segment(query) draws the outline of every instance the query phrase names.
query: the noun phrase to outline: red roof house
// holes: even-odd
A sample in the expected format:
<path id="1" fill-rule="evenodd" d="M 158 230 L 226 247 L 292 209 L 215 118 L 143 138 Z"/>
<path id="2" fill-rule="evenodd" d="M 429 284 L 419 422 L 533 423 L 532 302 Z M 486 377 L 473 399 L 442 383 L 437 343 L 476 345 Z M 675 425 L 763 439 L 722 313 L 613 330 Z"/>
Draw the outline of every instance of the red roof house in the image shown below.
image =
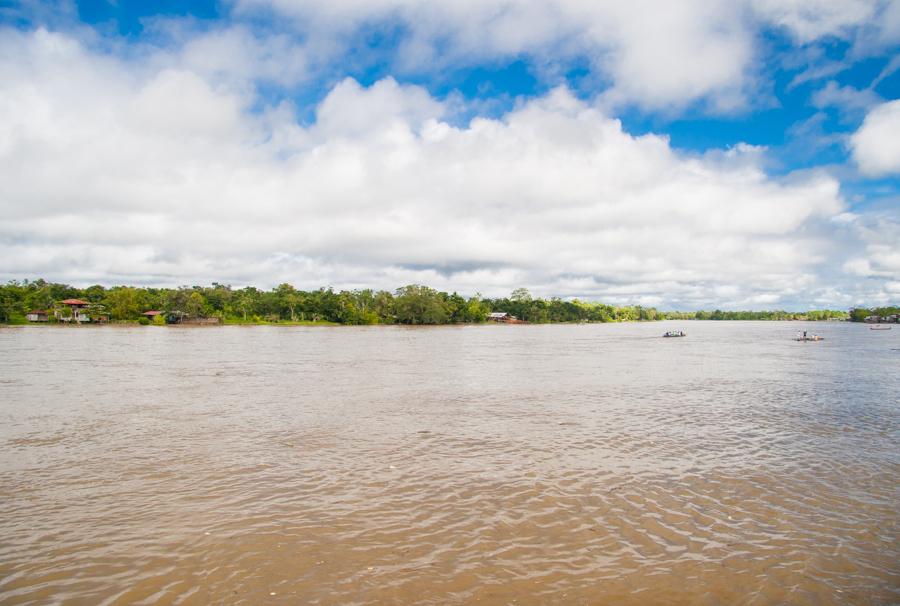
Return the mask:
<path id="1" fill-rule="evenodd" d="M 86 313 L 89 302 L 78 299 L 66 299 L 59 302 L 63 305 L 66 305 L 72 310 L 72 317 L 63 317 L 57 312 L 57 316 L 60 320 L 66 322 L 73 321 L 79 323 L 87 323 L 91 321 L 91 318 Z"/>

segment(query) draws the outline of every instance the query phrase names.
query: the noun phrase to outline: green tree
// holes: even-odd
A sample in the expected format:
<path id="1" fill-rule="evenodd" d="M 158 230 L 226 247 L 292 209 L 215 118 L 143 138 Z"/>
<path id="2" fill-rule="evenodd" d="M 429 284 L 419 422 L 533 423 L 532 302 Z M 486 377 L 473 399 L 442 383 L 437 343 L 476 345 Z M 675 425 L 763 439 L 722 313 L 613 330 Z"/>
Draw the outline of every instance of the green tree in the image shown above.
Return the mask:
<path id="1" fill-rule="evenodd" d="M 524 303 L 532 301 L 532 297 L 529 291 L 525 287 L 520 287 L 513 290 L 510 296 L 510 300 L 519 303 Z"/>
<path id="2" fill-rule="evenodd" d="M 244 289 L 244 291 L 240 291 L 236 299 L 236 307 L 241 313 L 244 321 L 247 321 L 248 314 L 253 308 L 254 299 L 251 293 L 246 291 L 248 289 Z"/>
<path id="3" fill-rule="evenodd" d="M 283 283 L 276 288 L 276 294 L 281 305 L 289 311 L 290 319 L 292 321 L 296 321 L 296 310 L 301 302 L 300 296 L 296 289 L 291 284 Z"/>
<path id="4" fill-rule="evenodd" d="M 106 289 L 101 285 L 94 285 L 85 289 L 80 295 L 80 297 L 90 302 L 99 303 L 105 299 L 106 295 Z"/>
<path id="5" fill-rule="evenodd" d="M 104 303 L 112 318 L 119 320 L 124 320 L 137 319 L 142 311 L 139 304 L 139 292 L 134 288 L 125 286 L 121 286 L 108 290 L 105 295 Z"/>
<path id="6" fill-rule="evenodd" d="M 393 295 L 387 291 L 378 291 L 373 298 L 373 310 L 378 318 L 379 322 L 387 324 L 392 324 L 396 321 L 395 308 L 395 301 Z"/>
<path id="7" fill-rule="evenodd" d="M 23 313 L 22 294 L 20 286 L 15 282 L 12 282 L 0 288 L 0 318 L 5 323 L 9 323 L 18 315 Z"/>
<path id="8" fill-rule="evenodd" d="M 194 291 L 189 294 L 185 303 L 185 307 L 184 311 L 191 317 L 202 317 L 204 315 L 205 300 L 199 291 Z"/>
<path id="9" fill-rule="evenodd" d="M 446 322 L 449 316 L 445 303 L 437 291 L 428 287 L 420 285 L 408 285 L 397 290 L 395 301 L 395 310 L 397 321 L 406 324 L 441 324 Z"/>

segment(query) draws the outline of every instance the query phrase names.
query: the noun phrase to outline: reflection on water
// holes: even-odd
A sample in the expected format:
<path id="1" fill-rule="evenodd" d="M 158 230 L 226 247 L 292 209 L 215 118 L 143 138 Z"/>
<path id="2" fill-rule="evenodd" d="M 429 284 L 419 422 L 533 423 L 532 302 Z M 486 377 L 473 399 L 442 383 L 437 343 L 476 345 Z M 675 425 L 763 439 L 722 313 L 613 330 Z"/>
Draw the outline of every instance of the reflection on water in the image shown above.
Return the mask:
<path id="1" fill-rule="evenodd" d="M 231 327 L 211 328 L 28 327 L 0 329 L 0 604 L 125 603 L 489 604 L 612 603 L 772 604 L 893 603 L 900 601 L 900 408 L 900 331 L 873 332 L 851 324 L 674 322 L 653 324 L 453 327 L 424 329 Z M 792 341 L 798 326 L 826 336 L 819 344 Z M 686 339 L 660 339 L 667 329 L 686 329 Z"/>

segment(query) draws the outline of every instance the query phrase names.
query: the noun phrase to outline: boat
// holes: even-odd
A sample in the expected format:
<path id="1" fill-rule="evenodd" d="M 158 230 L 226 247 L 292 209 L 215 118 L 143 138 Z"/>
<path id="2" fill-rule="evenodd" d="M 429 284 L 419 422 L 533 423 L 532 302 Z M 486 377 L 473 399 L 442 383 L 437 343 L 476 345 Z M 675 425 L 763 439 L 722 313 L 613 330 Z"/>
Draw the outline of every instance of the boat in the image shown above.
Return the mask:
<path id="1" fill-rule="evenodd" d="M 872 326 L 871 325 L 870 330 L 890 330 L 893 328 L 889 326 L 882 326 L 878 325 L 880 326 Z"/>
<path id="2" fill-rule="evenodd" d="M 686 335 L 687 334 L 682 331 L 666 331 L 668 332 L 664 333 L 663 337 L 667 338 L 680 337 L 685 337 Z"/>
<path id="3" fill-rule="evenodd" d="M 794 340 L 802 342 L 811 341 L 821 341 L 825 338 L 817 335 L 811 335 L 809 336 L 805 336 L 795 337 Z"/>

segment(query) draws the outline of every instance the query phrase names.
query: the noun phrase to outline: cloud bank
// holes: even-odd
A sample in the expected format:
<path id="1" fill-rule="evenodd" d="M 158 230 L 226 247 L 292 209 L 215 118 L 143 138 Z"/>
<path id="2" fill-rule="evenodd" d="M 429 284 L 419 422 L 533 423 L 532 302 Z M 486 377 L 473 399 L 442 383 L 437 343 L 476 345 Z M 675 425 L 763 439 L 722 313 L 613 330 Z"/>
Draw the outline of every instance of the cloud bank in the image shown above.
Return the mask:
<path id="1" fill-rule="evenodd" d="M 836 179 L 817 172 L 773 180 L 760 168 L 760 150 L 745 146 L 699 156 L 680 154 L 661 135 L 631 136 L 612 118 L 560 88 L 495 120 L 477 119 L 459 128 L 441 119 L 449 107 L 420 88 L 384 79 L 367 88 L 348 78 L 333 88 L 318 108 L 313 125 L 300 126 L 287 105 L 249 113 L 250 100 L 234 90 L 214 87 L 194 72 L 171 68 L 140 71 L 108 57 L 98 57 L 65 35 L 42 32 L 4 36 L 0 130 L 0 179 L 3 183 L 0 253 L 16 275 L 176 283 L 217 279 L 239 282 L 393 286 L 410 280 L 494 294 L 525 284 L 544 294 L 564 294 L 653 303 L 729 301 L 745 305 L 769 293 L 804 293 L 815 287 L 814 269 L 828 258 L 829 222 L 844 206 Z"/>
<path id="2" fill-rule="evenodd" d="M 711 113 L 740 111 L 760 91 L 759 29 L 775 28 L 800 46 L 837 38 L 861 50 L 883 47 L 896 37 L 893 9 L 885 2 L 688 2 L 668 11 L 665 3 L 490 1 L 436 5 L 412 0 L 323 3 L 240 0 L 232 8 L 247 21 L 198 29 L 186 21 L 155 19 L 145 25 L 159 43 L 111 44 L 92 31 L 0 30 L 0 254 L 3 279 L 42 277 L 78 283 L 184 284 L 217 281 L 268 287 L 287 280 L 302 288 L 390 288 L 415 282 L 463 292 L 501 295 L 523 285 L 537 294 L 681 308 L 835 307 L 884 301 L 895 295 L 900 278 L 896 205 L 856 213 L 833 170 L 808 169 L 772 176 L 767 149 L 743 144 L 696 153 L 674 148 L 665 134 L 631 134 L 615 116 L 625 105 L 667 112 L 701 104 Z M 549 82 L 566 58 L 585 56 L 607 82 L 596 95 L 576 94 L 563 84 L 484 117 L 476 100 L 452 94 L 439 98 L 423 87 L 402 83 L 402 77 L 439 66 L 505 60 L 526 54 Z M 868 116 L 847 144 L 862 174 L 880 177 L 896 174 L 897 106 L 871 91 L 830 82 L 811 99 L 816 106 Z M 260 91 L 270 86 L 299 90 L 320 88 L 322 73 L 356 57 L 352 49 L 363 30 L 384 33 L 388 23 L 395 28 L 388 64 L 394 73 L 365 85 L 349 77 L 332 77 L 311 112 Z M 279 17 L 281 28 L 262 36 L 248 23 L 265 10 Z"/>

